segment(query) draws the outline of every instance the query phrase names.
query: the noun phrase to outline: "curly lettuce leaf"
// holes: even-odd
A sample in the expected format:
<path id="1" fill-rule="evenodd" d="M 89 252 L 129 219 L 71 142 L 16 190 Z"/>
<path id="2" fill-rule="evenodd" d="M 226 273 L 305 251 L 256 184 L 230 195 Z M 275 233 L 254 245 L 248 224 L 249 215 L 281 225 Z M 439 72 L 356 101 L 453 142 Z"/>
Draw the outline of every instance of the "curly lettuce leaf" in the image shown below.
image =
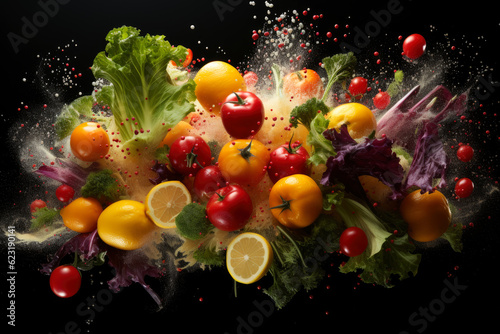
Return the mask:
<path id="1" fill-rule="evenodd" d="M 193 102 L 195 98 L 194 90 L 195 84 L 192 78 L 178 85 L 172 80 L 167 71 L 167 66 L 171 60 L 178 61 L 186 58 L 187 50 L 184 46 L 173 47 L 162 35 L 153 36 L 148 34 L 144 36 L 140 36 L 140 30 L 133 27 L 124 26 L 110 31 L 106 37 L 107 43 L 105 51 L 101 52 L 95 57 L 92 69 L 94 76 L 109 81 L 113 89 L 112 100 L 110 104 L 115 124 L 119 130 L 123 147 L 129 148 L 131 152 L 136 152 L 148 147 L 156 148 L 171 127 L 177 123 L 194 110 Z"/>

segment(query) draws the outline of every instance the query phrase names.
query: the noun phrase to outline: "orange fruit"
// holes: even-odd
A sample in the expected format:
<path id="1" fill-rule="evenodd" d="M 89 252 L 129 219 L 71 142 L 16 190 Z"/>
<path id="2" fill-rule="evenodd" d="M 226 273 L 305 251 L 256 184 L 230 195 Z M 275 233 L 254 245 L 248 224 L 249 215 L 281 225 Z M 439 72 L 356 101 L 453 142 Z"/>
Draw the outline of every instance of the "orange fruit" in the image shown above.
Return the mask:
<path id="1" fill-rule="evenodd" d="M 376 119 L 372 111 L 367 107 L 362 104 L 355 102 L 351 102 L 349 103 L 345 103 L 338 106 L 329 112 L 326 117 L 329 121 L 329 128 L 335 128 L 338 132 L 343 124 L 347 125 L 348 132 L 353 139 L 361 138 L 369 135 L 376 130 Z"/>
<path id="2" fill-rule="evenodd" d="M 124 250 L 132 250 L 140 248 L 146 244 L 150 239 L 153 233 L 157 228 L 155 224 L 147 217 L 145 210 L 145 205 L 140 202 L 132 200 L 121 200 L 111 204 L 103 211 L 99 217 L 97 225 L 97 231 L 101 239 L 107 244 L 113 247 Z"/>
<path id="3" fill-rule="evenodd" d="M 176 227 L 175 220 L 176 217 L 187 204 L 191 203 L 192 199 L 187 187 L 179 181 L 166 181 L 155 186 L 151 189 L 146 197 L 145 204 L 146 215 L 159 227 L 164 228 L 172 228 Z"/>
<path id="4" fill-rule="evenodd" d="M 99 201 L 93 198 L 78 197 L 74 200 L 62 209 L 61 208 L 60 214 L 63 220 L 64 225 L 75 232 L 86 233 L 93 231 L 97 226 L 97 222 L 100 215 L 103 211 L 103 209 Z"/>
<path id="5" fill-rule="evenodd" d="M 408 224 L 408 233 L 411 238 L 417 241 L 424 242 L 431 241 L 437 239 L 446 231 L 450 224 L 451 220 L 451 213 L 447 199 L 442 193 L 436 190 L 431 193 L 427 192 L 421 195 L 421 190 L 415 190 L 404 198 L 400 207 L 400 211 L 403 218 Z"/>
<path id="6" fill-rule="evenodd" d="M 195 93 L 198 101 L 205 110 L 219 114 L 221 105 L 230 94 L 239 91 L 245 91 L 246 87 L 244 79 L 237 69 L 228 63 L 221 61 L 213 61 L 204 65 L 196 74 L 194 80 L 196 84 Z"/>
<path id="7" fill-rule="evenodd" d="M 273 250 L 266 238 L 259 234 L 251 232 L 244 232 L 235 237 L 227 247 L 226 258 L 226 264 L 228 271 L 235 281 L 245 284 L 250 284 L 255 282 L 262 278 L 268 271 L 273 259 Z"/>
<path id="8" fill-rule="evenodd" d="M 83 161 L 90 162 L 96 161 L 104 157 L 108 153 L 110 145 L 109 137 L 106 131 L 96 122 L 85 122 L 76 127 L 72 132 L 70 139 L 70 147 L 72 152 L 75 157 Z"/>
<path id="9" fill-rule="evenodd" d="M 171 146 L 173 142 L 182 136 L 188 136 L 195 129 L 188 122 L 184 121 L 180 121 L 179 123 L 172 128 L 171 128 L 162 141 L 158 147 L 162 147 L 166 145 L 169 147 Z"/>

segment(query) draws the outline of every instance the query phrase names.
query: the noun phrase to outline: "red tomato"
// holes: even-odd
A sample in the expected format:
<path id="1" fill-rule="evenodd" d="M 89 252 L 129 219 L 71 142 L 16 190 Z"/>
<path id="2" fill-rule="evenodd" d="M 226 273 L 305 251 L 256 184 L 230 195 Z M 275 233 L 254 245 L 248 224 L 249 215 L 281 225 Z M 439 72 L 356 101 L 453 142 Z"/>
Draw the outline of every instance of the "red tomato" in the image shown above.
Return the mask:
<path id="1" fill-rule="evenodd" d="M 380 110 L 384 110 L 389 104 L 391 99 L 390 95 L 386 92 L 381 91 L 373 98 L 373 102 L 375 107 Z"/>
<path id="2" fill-rule="evenodd" d="M 365 78 L 361 77 L 356 77 L 351 80 L 349 87 L 350 96 L 355 97 L 359 97 L 366 93 L 367 89 L 367 81 Z"/>
<path id="3" fill-rule="evenodd" d="M 204 168 L 197 172 L 194 181 L 194 191 L 198 198 L 203 199 L 209 199 L 213 195 L 215 191 L 221 188 L 226 186 L 226 182 L 218 166 L 214 165 L 211 165 Z"/>
<path id="4" fill-rule="evenodd" d="M 60 202 L 67 202 L 71 200 L 74 196 L 75 192 L 73 188 L 70 186 L 63 184 L 56 189 L 56 196 Z"/>
<path id="5" fill-rule="evenodd" d="M 474 187 L 474 183 L 468 178 L 462 178 L 457 181 L 457 182 L 455 186 L 455 191 L 456 195 L 460 198 L 464 198 L 468 197 L 472 194 Z"/>
<path id="6" fill-rule="evenodd" d="M 58 267 L 51 273 L 49 281 L 50 286 L 52 291 L 58 296 L 62 298 L 68 298 L 76 294 L 79 290 L 81 286 L 81 275 L 78 269 L 71 265 L 63 265 Z"/>
<path id="7" fill-rule="evenodd" d="M 247 138 L 254 135 L 259 131 L 263 124 L 265 111 L 261 99 L 251 92 L 240 92 L 236 93 L 231 93 L 225 100 L 221 107 L 221 117 L 223 125 L 226 130 L 232 137 L 240 139 Z"/>
<path id="8" fill-rule="evenodd" d="M 362 254 L 368 245 L 368 241 L 367 237 L 365 233 L 361 228 L 355 227 L 350 227 L 345 229 L 341 235 L 339 242 L 342 253 L 350 257 L 358 256 L 358 255 Z"/>
<path id="9" fill-rule="evenodd" d="M 35 199 L 30 205 L 30 212 L 34 213 L 37 209 L 42 208 L 47 206 L 45 201 L 44 203 L 44 201 L 40 199 Z"/>
<path id="10" fill-rule="evenodd" d="M 211 152 L 207 143 L 199 136 L 182 136 L 173 142 L 170 148 L 169 155 L 169 160 L 172 167 L 175 171 L 185 176 L 193 176 L 202 168 L 211 165 Z"/>
<path id="11" fill-rule="evenodd" d="M 405 39 L 403 43 L 403 51 L 406 56 L 411 59 L 416 59 L 420 57 L 424 54 L 426 47 L 426 41 L 424 37 L 422 35 L 418 34 L 412 34 Z"/>
<path id="12" fill-rule="evenodd" d="M 457 151 L 457 155 L 458 159 L 464 162 L 468 162 L 472 159 L 474 155 L 474 151 L 472 147 L 468 145 L 461 145 Z"/>
<path id="13" fill-rule="evenodd" d="M 308 164 L 309 154 L 298 141 L 293 144 L 292 145 L 291 140 L 288 144 L 284 144 L 272 151 L 270 155 L 270 159 L 268 171 L 268 174 L 272 182 L 275 183 L 283 177 L 295 174 L 302 174 L 309 175 L 309 168 Z"/>
<path id="14" fill-rule="evenodd" d="M 239 185 L 229 185 L 218 190 L 212 196 L 207 204 L 207 208 L 206 210 L 209 221 L 217 228 L 224 231 L 233 231 L 238 230 L 245 226 L 253 211 L 253 205 L 250 197 L 246 191 Z"/>

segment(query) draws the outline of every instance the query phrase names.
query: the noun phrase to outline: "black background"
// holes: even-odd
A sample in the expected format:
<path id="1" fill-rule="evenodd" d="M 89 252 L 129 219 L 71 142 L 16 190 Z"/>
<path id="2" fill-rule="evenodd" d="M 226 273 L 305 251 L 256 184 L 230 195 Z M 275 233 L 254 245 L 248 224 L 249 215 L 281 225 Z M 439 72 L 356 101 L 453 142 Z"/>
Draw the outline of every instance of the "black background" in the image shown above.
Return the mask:
<path id="1" fill-rule="evenodd" d="M 53 247 L 41 252 L 21 247 L 17 249 L 16 304 L 16 328 L 9 327 L 7 333 L 64 333 L 66 324 L 74 322 L 81 333 L 104 333 L 111 329 L 129 334 L 137 324 L 146 332 L 153 329 L 168 332 L 175 330 L 193 333 L 209 330 L 215 333 L 237 333 L 242 320 L 255 325 L 249 332 L 240 326 L 240 332 L 269 333 L 280 330 L 287 333 L 345 331 L 361 333 L 373 330 L 386 333 L 414 332 L 421 328 L 425 333 L 462 332 L 467 326 L 481 332 L 497 324 L 499 292 L 495 271 L 499 262 L 497 245 L 499 217 L 497 208 L 485 205 L 473 220 L 475 226 L 464 234 L 464 251 L 460 254 L 452 253 L 446 245 L 424 250 L 419 274 L 391 289 L 359 285 L 355 276 L 339 274 L 336 269 L 341 260 L 333 255 L 326 268 L 331 275 L 314 291 L 301 293 L 283 310 L 273 310 L 267 315 L 258 315 L 254 302 L 265 303 L 270 299 L 255 286 L 239 286 L 237 299 L 233 293 L 233 282 L 223 269 L 201 272 L 173 273 L 174 286 L 167 285 L 168 278 L 148 280 L 152 287 L 169 296 L 169 301 L 163 310 L 156 311 L 154 302 L 139 285 L 133 285 L 116 294 L 101 308 L 99 302 L 88 305 L 96 310 L 94 319 L 76 312 L 79 306 L 93 296 L 102 296 L 111 273 L 104 267 L 85 273 L 81 292 L 67 300 L 56 298 L 49 289 L 48 278 L 38 272 L 40 261 L 44 261 Z M 265 10 L 264 1 L 256 0 L 256 6 L 250 6 L 247 1 L 221 1 L 231 4 L 232 12 L 224 12 L 224 20 L 219 19 L 211 1 L 73 1 L 59 5 L 58 12 L 31 38 L 15 52 L 7 37 L 8 32 L 21 33 L 23 16 L 30 20 L 41 8 L 37 1 L 4 3 L 2 25 L 4 87 L 2 94 L 1 124 L 5 155 L 1 160 L 2 217 L 28 214 L 26 198 L 37 197 L 36 190 L 23 183 L 28 177 L 20 172 L 16 154 L 16 143 L 10 143 L 7 129 L 23 122 L 33 123 L 33 114 L 43 114 L 42 104 L 55 105 L 70 101 L 80 93 L 89 94 L 93 78 L 90 69 L 93 57 L 105 47 L 104 37 L 110 29 L 123 25 L 133 25 L 150 34 L 164 34 L 173 45 L 181 44 L 192 48 L 196 57 L 243 62 L 252 51 L 251 30 L 261 28 Z M 429 37 L 428 48 L 432 47 L 433 37 L 447 33 L 470 54 L 478 38 L 482 47 L 474 59 L 463 57 L 462 61 L 483 62 L 491 67 L 494 80 L 497 62 L 499 22 L 493 13 L 497 10 L 484 2 L 462 3 L 429 1 L 401 1 L 402 13 L 393 16 L 390 23 L 380 35 L 372 40 L 369 48 L 383 51 L 384 39 L 419 32 Z M 363 27 L 371 20 L 370 11 L 386 8 L 388 1 L 351 2 L 293 1 L 275 1 L 271 19 L 286 9 L 309 10 L 308 25 L 313 14 L 324 14 L 324 19 L 313 23 L 322 26 L 319 32 L 334 31 L 333 24 Z M 36 55 L 57 54 L 66 45 L 72 63 L 82 75 L 75 88 L 61 89 L 61 96 L 56 99 L 22 78 L 33 78 L 41 60 Z M 468 286 L 464 291 L 424 328 L 410 324 L 408 316 L 440 299 L 446 280 Z M 484 167 L 492 166 L 489 176 L 496 172 L 498 160 L 495 146 L 488 152 L 487 144 L 498 145 L 499 131 L 493 124 L 491 134 L 477 142 L 483 146 Z M 495 113 L 498 101 L 497 92 L 484 102 L 488 115 Z M 2 278 L 2 313 L 7 314 L 6 283 Z M 477 120 L 490 124 L 497 119 L 476 114 Z M 329 55 L 338 52 L 338 48 L 330 43 L 323 51 Z M 2 219 L 2 225 L 9 225 L 11 221 Z M 2 277 L 7 270 L 2 263 Z M 353 30 L 344 29 L 346 33 L 353 34 Z M 2 322 L 9 320 L 2 314 Z"/>

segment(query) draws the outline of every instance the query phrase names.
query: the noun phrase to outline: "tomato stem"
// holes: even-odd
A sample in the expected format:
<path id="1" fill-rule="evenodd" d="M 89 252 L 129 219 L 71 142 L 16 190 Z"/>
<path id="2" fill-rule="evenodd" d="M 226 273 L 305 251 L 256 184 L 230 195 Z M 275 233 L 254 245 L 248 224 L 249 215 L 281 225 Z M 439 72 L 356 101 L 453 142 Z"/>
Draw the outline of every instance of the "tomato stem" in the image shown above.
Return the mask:
<path id="1" fill-rule="evenodd" d="M 294 148 L 292 148 L 291 143 L 292 145 L 293 134 L 292 132 L 292 135 L 290 139 L 288 144 L 288 148 L 285 149 L 289 152 L 288 153 L 292 154 L 296 154 L 297 150 L 303 145 L 301 144 L 298 145 Z"/>
<path id="2" fill-rule="evenodd" d="M 254 156 L 251 152 L 252 139 L 249 144 L 246 147 L 242 149 L 238 149 L 241 153 L 241 155 L 244 159 L 248 161 L 248 159 L 253 156 Z"/>
<path id="3" fill-rule="evenodd" d="M 235 94 L 237 98 L 237 101 L 227 101 L 223 103 L 229 103 L 241 105 L 245 105 L 246 103 L 247 102 L 243 99 L 242 99 L 240 95 L 239 95 L 235 92 L 232 93 Z"/>
<path id="4" fill-rule="evenodd" d="M 280 213 L 280 214 L 284 211 L 288 209 L 289 210 L 291 210 L 291 207 L 290 202 L 293 200 L 285 200 L 280 194 L 280 198 L 282 201 L 282 203 L 276 206 L 270 208 L 270 210 L 275 209 L 281 208 L 282 209 Z"/>
<path id="5" fill-rule="evenodd" d="M 202 168 L 204 168 L 205 167 L 201 164 L 199 162 L 197 158 L 198 155 L 194 153 L 194 147 L 196 146 L 193 146 L 191 152 L 187 154 L 186 153 L 186 157 L 187 167 L 190 168 L 192 167 L 194 163 L 195 163 Z"/>
<path id="6" fill-rule="evenodd" d="M 295 73 L 300 81 L 304 79 L 304 76 L 299 72 L 301 71 L 296 71 Z"/>

